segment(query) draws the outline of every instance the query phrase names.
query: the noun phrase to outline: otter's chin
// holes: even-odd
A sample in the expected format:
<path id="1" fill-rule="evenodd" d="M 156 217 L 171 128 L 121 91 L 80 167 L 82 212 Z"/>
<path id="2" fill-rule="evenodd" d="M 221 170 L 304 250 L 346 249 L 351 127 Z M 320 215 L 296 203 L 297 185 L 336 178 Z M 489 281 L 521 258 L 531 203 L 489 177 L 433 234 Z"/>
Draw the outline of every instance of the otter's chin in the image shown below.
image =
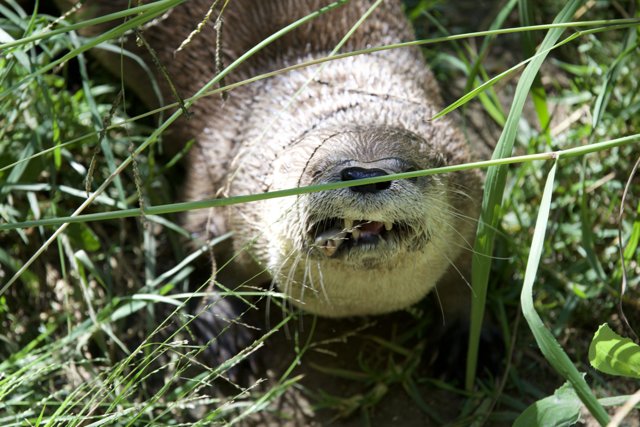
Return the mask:
<path id="1" fill-rule="evenodd" d="M 432 289 L 461 252 L 459 247 L 445 244 L 455 238 L 457 230 L 434 222 L 429 224 L 416 220 L 399 220 L 397 216 L 389 226 L 372 214 L 367 220 L 349 220 L 328 218 L 318 221 L 309 221 L 301 242 L 281 234 L 268 241 L 281 243 L 278 250 L 273 252 L 268 266 L 278 287 L 286 294 L 291 304 L 307 312 L 326 317 L 342 317 L 383 314 L 403 309 L 419 301 Z"/>
<path id="2" fill-rule="evenodd" d="M 384 314 L 403 309 L 421 300 L 433 288 L 448 266 L 447 259 L 427 254 L 428 262 L 416 262 L 416 258 L 423 258 L 424 253 L 411 256 L 407 253 L 397 254 L 390 258 L 379 257 L 377 251 L 367 255 L 350 257 L 348 263 L 341 259 L 327 258 L 323 260 L 309 261 L 292 266 L 297 271 L 286 270 L 279 276 L 279 285 L 289 298 L 291 304 L 307 312 L 326 317 L 343 317 Z M 432 245 L 426 245 L 426 252 L 433 252 Z"/>

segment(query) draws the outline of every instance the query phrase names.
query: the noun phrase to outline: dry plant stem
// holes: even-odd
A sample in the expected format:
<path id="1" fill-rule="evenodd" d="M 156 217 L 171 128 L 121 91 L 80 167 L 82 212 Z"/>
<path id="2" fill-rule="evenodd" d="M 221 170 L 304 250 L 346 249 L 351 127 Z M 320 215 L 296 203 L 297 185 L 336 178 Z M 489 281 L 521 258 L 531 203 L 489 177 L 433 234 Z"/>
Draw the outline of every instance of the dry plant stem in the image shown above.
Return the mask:
<path id="1" fill-rule="evenodd" d="M 167 83 L 174 98 L 177 102 L 184 116 L 188 118 L 192 115 L 188 110 L 184 100 L 178 92 L 166 68 L 159 59 L 155 50 L 148 43 L 141 30 L 136 29 L 135 33 L 139 44 L 144 46 L 151 57 L 152 61 Z"/>
<path id="2" fill-rule="evenodd" d="M 145 228 L 149 227 L 149 223 L 147 219 L 144 211 L 146 206 L 145 201 L 143 195 L 143 184 L 141 176 L 135 156 L 135 146 L 130 142 L 129 148 L 129 152 L 132 157 L 132 162 L 134 178 L 134 182 L 136 190 L 139 206 L 141 213 L 141 218 L 143 225 Z"/>
<path id="3" fill-rule="evenodd" d="M 224 63 L 221 56 L 222 46 L 223 29 L 224 21 L 222 16 L 222 12 L 220 12 L 215 22 L 214 27 L 216 35 L 215 58 L 215 70 L 216 74 L 220 73 L 224 67 Z M 228 97 L 228 92 L 222 92 L 221 97 L 225 102 Z M 223 87 L 226 86 L 225 79 L 221 79 L 219 83 L 219 87 Z"/>
<path id="4" fill-rule="evenodd" d="M 220 0 L 215 0 L 211 5 L 208 10 L 201 22 L 199 22 L 197 26 L 185 39 L 175 51 L 175 53 L 179 52 L 184 49 L 184 47 L 188 45 L 195 36 L 198 35 L 209 21 L 216 7 Z M 218 16 L 217 20 L 221 19 L 222 10 Z M 224 8 L 228 2 L 227 0 L 222 8 Z M 217 72 L 222 71 L 216 69 Z M 218 36 L 218 34 L 215 35 Z"/>
<path id="5" fill-rule="evenodd" d="M 624 189 L 620 204 L 618 219 L 618 225 L 617 229 L 618 237 L 618 245 L 622 274 L 620 289 L 620 294 L 618 302 L 618 309 L 619 315 L 628 333 L 635 342 L 639 343 L 638 336 L 630 324 L 624 312 L 622 304 L 624 295 L 627 287 L 627 278 L 623 244 L 622 229 L 622 222 L 624 214 L 624 207 L 627 195 L 633 179 L 640 164 L 640 158 L 638 158 L 631 172 Z"/>
<path id="6" fill-rule="evenodd" d="M 85 191 L 88 197 L 90 196 L 93 179 L 93 175 L 95 171 L 97 154 L 100 152 L 102 142 L 106 135 L 107 130 L 110 128 L 112 121 L 117 109 L 124 99 L 124 91 L 121 89 L 116 96 L 107 115 L 102 122 L 102 128 L 99 133 L 98 138 L 93 151 L 85 181 Z"/>
<path id="7" fill-rule="evenodd" d="M 640 401 L 640 389 L 634 393 L 634 394 L 630 396 L 626 403 L 621 407 L 616 412 L 607 425 L 607 427 L 616 427 L 620 426 L 624 419 L 629 413 Z"/>

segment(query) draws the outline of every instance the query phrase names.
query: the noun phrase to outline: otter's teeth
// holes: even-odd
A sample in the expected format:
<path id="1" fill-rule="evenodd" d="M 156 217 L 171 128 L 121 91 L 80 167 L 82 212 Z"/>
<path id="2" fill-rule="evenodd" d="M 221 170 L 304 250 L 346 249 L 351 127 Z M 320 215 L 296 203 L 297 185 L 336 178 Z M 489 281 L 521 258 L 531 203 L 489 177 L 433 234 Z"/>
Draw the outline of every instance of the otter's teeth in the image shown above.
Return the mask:
<path id="1" fill-rule="evenodd" d="M 328 257 L 330 257 L 335 254 L 341 242 L 342 241 L 334 240 L 328 240 L 325 245 L 321 247 L 322 252 Z"/>
<path id="2" fill-rule="evenodd" d="M 333 256 L 346 238 L 346 234 L 344 231 L 332 230 L 328 230 L 319 236 L 315 238 L 315 243 L 324 254 L 328 257 Z"/>
<path id="3" fill-rule="evenodd" d="M 384 222 L 384 226 L 386 231 L 390 231 L 393 227 L 393 223 L 391 222 Z"/>
<path id="4" fill-rule="evenodd" d="M 349 232 L 350 231 L 353 229 L 354 220 L 350 219 L 344 219 L 344 227 L 345 231 Z"/>

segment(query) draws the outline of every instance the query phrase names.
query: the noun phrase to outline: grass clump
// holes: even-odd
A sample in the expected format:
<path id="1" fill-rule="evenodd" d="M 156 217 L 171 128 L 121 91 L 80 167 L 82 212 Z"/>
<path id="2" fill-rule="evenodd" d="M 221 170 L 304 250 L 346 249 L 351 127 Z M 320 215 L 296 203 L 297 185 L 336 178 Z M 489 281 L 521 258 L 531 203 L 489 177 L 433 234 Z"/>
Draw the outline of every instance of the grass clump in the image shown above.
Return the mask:
<path id="1" fill-rule="evenodd" d="M 185 278 L 192 268 L 188 262 L 165 282 L 155 284 L 160 248 L 183 259 L 188 255 L 179 239 L 187 233 L 169 219 L 149 217 L 111 222 L 74 224 L 56 238 L 50 250 L 36 260 L 11 287 L 5 285 L 51 234 L 49 228 L 33 227 L 0 235 L 0 270 L 3 285 L 0 300 L 1 341 L 0 348 L 0 425 L 79 424 L 101 420 L 115 423 L 138 419 L 145 424 L 154 419 L 146 408 L 145 400 L 155 401 L 168 390 L 155 391 L 147 377 L 160 374 L 150 362 L 184 346 L 180 341 L 154 342 L 153 333 L 162 320 L 153 307 L 160 295 L 189 288 Z M 103 126 L 126 119 L 129 100 L 114 106 L 120 88 L 113 78 L 97 71 L 96 65 L 81 54 L 46 73 L 36 73 L 86 42 L 75 33 L 66 33 L 4 49 L 0 59 L 0 104 L 1 213 L 4 223 L 70 215 L 96 186 L 111 176 L 117 165 L 130 155 L 131 147 L 140 143 L 154 122 L 120 125 L 105 133 Z M 135 206 L 141 203 L 169 203 L 174 190 L 167 180 L 170 163 L 156 161 L 157 146 L 136 159 L 136 165 L 114 178 L 114 185 L 98 197 L 88 211 L 98 212 Z M 27 14 L 16 2 L 0 6 L 2 43 L 9 43 L 58 28 L 62 24 L 47 13 Z M 192 396 L 182 397 L 180 389 L 173 389 L 171 399 L 178 407 L 187 405 Z M 173 378 L 181 371 L 181 360 L 166 364 L 176 367 Z M 136 349 L 144 338 L 151 341 Z M 172 410 L 165 404 L 161 412 Z"/>

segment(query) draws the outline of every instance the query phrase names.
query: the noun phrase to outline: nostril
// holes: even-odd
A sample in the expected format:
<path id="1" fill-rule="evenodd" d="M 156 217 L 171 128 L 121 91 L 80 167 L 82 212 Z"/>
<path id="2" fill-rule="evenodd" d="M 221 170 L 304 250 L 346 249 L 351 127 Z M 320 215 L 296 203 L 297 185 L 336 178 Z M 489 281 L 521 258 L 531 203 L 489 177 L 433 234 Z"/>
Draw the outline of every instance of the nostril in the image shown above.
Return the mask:
<path id="1" fill-rule="evenodd" d="M 388 175 L 384 170 L 377 168 L 372 168 L 350 167 L 342 170 L 341 173 L 341 177 L 342 181 L 349 181 L 353 180 L 377 177 Z M 391 187 L 391 181 L 349 187 L 351 191 L 365 193 L 372 193 L 388 189 Z"/>

